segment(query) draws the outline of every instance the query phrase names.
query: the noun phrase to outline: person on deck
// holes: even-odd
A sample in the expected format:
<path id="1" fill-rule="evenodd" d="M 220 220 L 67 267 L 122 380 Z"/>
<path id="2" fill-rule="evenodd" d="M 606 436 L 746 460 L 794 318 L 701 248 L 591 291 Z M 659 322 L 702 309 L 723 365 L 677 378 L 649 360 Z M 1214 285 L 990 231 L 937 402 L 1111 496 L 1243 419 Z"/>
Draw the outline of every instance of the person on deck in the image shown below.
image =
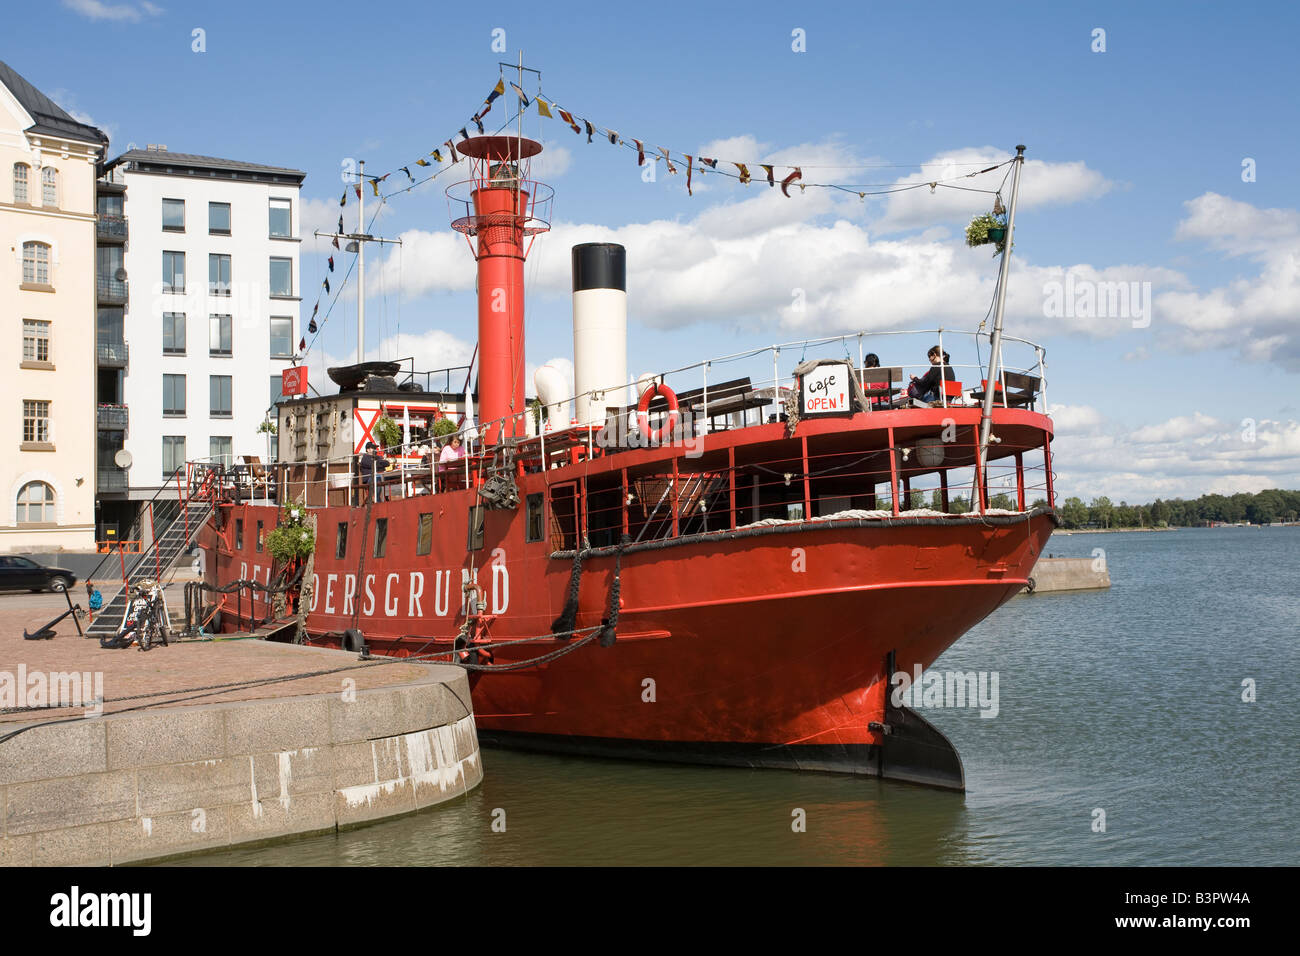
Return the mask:
<path id="1" fill-rule="evenodd" d="M 864 369 L 876 369 L 880 368 L 879 356 L 874 353 L 868 353 L 864 360 Z M 882 408 L 889 407 L 890 403 L 887 393 L 886 396 L 868 396 L 873 408 Z M 868 392 L 879 390 L 889 390 L 889 381 L 882 382 L 864 382 L 864 390 Z"/>
<path id="2" fill-rule="evenodd" d="M 910 376 L 911 380 L 907 392 L 909 399 L 928 404 L 939 400 L 942 380 L 955 381 L 955 374 L 950 364 L 950 356 L 936 345 L 928 351 L 927 356 L 932 366 L 926 374 L 919 378 L 914 375 Z M 942 378 L 940 371 L 942 365 Z"/>
<path id="3" fill-rule="evenodd" d="M 359 457 L 357 472 L 361 486 L 360 505 L 369 502 L 372 490 L 376 488 L 375 476 L 379 472 L 386 471 L 389 462 L 377 453 L 377 445 L 373 442 L 367 442 L 364 453 Z M 375 494 L 375 500 L 379 501 L 379 495 Z"/>
<path id="4" fill-rule="evenodd" d="M 453 462 L 465 457 L 465 452 L 461 443 L 461 435 L 455 434 L 443 449 L 439 459 L 439 463 Z"/>

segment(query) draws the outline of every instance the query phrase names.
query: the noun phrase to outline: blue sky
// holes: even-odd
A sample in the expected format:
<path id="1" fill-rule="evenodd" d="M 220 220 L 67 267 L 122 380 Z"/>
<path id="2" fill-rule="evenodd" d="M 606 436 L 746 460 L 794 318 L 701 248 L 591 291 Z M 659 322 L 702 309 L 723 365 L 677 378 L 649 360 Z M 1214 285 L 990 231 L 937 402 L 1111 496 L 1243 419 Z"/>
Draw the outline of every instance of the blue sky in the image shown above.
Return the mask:
<path id="1" fill-rule="evenodd" d="M 1047 346 L 1061 492 L 1145 501 L 1154 497 L 1300 486 L 1300 215 L 1292 160 L 1299 150 L 1293 46 L 1300 15 L 1289 3 L 1243 8 L 1192 3 L 1007 5 L 887 4 L 608 5 L 193 4 L 71 0 L 12 9 L 4 60 L 69 110 L 107 130 L 117 153 L 133 143 L 305 169 L 304 233 L 336 220 L 342 162 L 362 157 L 375 173 L 412 163 L 461 128 L 518 50 L 541 72 L 543 94 L 595 123 L 673 150 L 742 161 L 802 164 L 807 182 L 887 183 L 970 171 L 978 166 L 915 165 L 1007 158 L 1016 142 L 1028 145 L 1005 328 Z M 529 361 L 571 356 L 566 250 L 572 242 L 609 238 L 629 246 L 629 369 L 635 373 L 810 335 L 891 328 L 974 328 L 985 313 L 998 261 L 963 244 L 964 223 L 990 206 L 987 194 L 918 190 L 895 200 L 807 190 L 787 200 L 765 185 L 706 176 L 688 198 L 682 172 L 643 182 L 633 153 L 530 114 L 524 130 L 547 144 L 545 179 L 555 187 L 554 232 L 538 241 L 529 263 Z M 386 203 L 374 229 L 406 240 L 399 261 L 370 256 L 368 322 L 372 351 L 416 353 L 428 367 L 460 363 L 474 339 L 471 254 L 448 229 L 443 187 L 464 176 L 453 170 Z M 1047 282 L 1151 282 L 1150 326 L 1135 328 L 1129 317 L 1067 318 L 1044 314 Z M 313 363 L 349 360 L 356 341 L 348 290 L 313 349 Z M 323 267 L 310 239 L 303 244 L 304 317 Z M 921 362 L 921 340 L 892 355 L 897 339 L 868 345 L 891 365 Z M 499 99 L 486 122 L 503 122 L 514 99 Z M 792 312 L 792 289 L 804 289 L 806 312 Z M 496 28 L 505 30 L 506 55 L 490 49 Z M 1242 181 L 1244 159 L 1255 160 L 1255 182 Z M 203 29 L 206 51 L 193 52 L 193 29 Z M 792 50 L 793 30 L 804 30 L 806 51 Z M 1093 52 L 1095 29 L 1105 30 L 1105 52 Z"/>

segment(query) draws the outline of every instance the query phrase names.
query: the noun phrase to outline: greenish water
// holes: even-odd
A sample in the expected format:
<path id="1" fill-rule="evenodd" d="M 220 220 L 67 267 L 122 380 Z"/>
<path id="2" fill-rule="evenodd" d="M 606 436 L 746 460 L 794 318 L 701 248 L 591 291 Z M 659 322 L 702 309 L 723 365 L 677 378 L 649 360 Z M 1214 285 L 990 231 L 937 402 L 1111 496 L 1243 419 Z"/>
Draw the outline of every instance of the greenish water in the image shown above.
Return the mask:
<path id="1" fill-rule="evenodd" d="M 1103 547 L 1114 585 L 1110 591 L 1037 595 L 1015 599 L 960 640 L 937 664 L 938 670 L 999 672 L 999 714 L 984 720 L 974 708 L 926 712 L 953 741 L 966 766 L 968 793 L 957 795 L 875 780 L 788 772 L 665 766 L 484 751 L 485 782 L 464 798 L 416 815 L 346 833 L 193 857 L 187 865 L 942 864 L 1294 865 L 1300 861 L 1296 822 L 1300 645 L 1300 529 L 1220 529 L 1053 537 L 1048 550 L 1057 557 L 1084 557 Z M 1256 681 L 1258 701 L 1242 702 L 1242 681 Z M 795 808 L 806 813 L 806 832 L 791 831 Z M 491 829 L 496 809 L 505 810 L 505 833 Z M 1093 832 L 1096 809 L 1105 811 L 1105 832 Z"/>

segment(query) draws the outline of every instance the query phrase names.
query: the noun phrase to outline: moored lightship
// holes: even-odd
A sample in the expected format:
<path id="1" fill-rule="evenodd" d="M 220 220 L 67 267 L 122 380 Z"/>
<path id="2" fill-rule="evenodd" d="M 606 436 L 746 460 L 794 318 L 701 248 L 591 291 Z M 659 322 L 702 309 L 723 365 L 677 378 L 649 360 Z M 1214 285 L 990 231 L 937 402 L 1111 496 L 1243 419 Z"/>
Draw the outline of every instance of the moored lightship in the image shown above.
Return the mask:
<path id="1" fill-rule="evenodd" d="M 1052 421 L 1042 412 L 1042 350 L 1034 346 L 1037 376 L 1001 367 L 1001 303 L 979 406 L 962 402 L 969 389 L 944 385 L 935 407 L 897 407 L 898 369 L 865 368 L 848 353 L 867 333 L 802 343 L 801 361 L 781 373 L 781 348 L 705 362 L 629 384 L 625 352 L 626 286 L 623 248 L 595 242 L 574 247 L 575 380 L 572 416 L 550 369 L 538 374 L 539 407 L 524 403 L 523 265 L 532 237 L 546 230 L 546 187 L 529 179 L 528 162 L 541 145 L 523 137 L 482 136 L 459 145 L 475 174 L 453 198 L 453 227 L 468 236 L 478 264 L 478 392 L 452 392 L 451 378 L 356 376 L 338 394 L 280 405 L 278 466 L 251 487 L 198 467 L 190 484 L 215 501 L 213 520 L 203 532 L 206 583 L 215 588 L 303 575 L 283 607 L 256 587 L 224 594 L 217 609 L 225 631 L 274 620 L 309 643 L 401 657 L 435 655 L 469 665 L 479 737 L 485 743 L 560 752 L 671 761 L 868 774 L 963 790 L 962 761 L 941 731 L 891 697 L 890 675 L 930 666 L 956 639 L 1022 589 L 1056 521 L 1051 474 Z M 315 551 L 302 568 L 279 568 L 262 544 L 288 502 L 305 509 L 315 527 Z M 478 411 L 470 454 L 444 464 L 419 453 L 439 417 L 461 424 L 471 398 Z M 389 472 L 359 474 L 357 462 L 381 413 L 403 425 Z M 739 359 L 771 369 L 771 379 L 717 375 Z"/>

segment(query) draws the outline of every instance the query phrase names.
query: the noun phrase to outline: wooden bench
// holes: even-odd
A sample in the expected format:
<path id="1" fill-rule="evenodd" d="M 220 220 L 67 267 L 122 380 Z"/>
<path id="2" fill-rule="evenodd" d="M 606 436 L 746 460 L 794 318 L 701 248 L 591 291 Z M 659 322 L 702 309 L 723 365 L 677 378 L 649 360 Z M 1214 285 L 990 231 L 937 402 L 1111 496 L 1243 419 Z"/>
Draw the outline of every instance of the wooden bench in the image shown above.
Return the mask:
<path id="1" fill-rule="evenodd" d="M 1003 371 L 1001 383 L 995 383 L 994 396 L 995 404 L 1000 404 L 1004 407 L 1025 407 L 1034 405 L 1041 383 L 1041 378 L 1027 374 L 1008 371 Z M 972 391 L 972 397 L 981 403 L 985 397 L 986 381 L 982 381 L 982 389 Z M 1002 384 L 1005 383 L 1005 392 Z"/>
<path id="2" fill-rule="evenodd" d="M 902 389 L 902 367 L 876 367 L 859 369 L 859 379 L 864 392 L 871 403 L 873 409 L 888 409 L 894 407 L 894 398 Z"/>

